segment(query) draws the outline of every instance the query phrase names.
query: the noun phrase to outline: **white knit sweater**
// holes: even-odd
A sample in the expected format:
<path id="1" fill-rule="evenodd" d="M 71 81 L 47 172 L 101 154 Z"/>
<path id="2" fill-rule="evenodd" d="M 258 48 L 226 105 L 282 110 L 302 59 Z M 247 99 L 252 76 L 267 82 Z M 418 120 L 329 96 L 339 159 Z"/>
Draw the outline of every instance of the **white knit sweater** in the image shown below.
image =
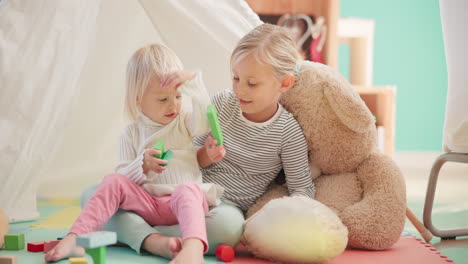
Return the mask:
<path id="1" fill-rule="evenodd" d="M 187 111 L 183 109 L 177 117 L 167 125 L 156 123 L 142 113 L 137 121 L 125 127 L 121 135 L 118 162 L 116 172 L 126 176 L 136 183 L 143 186 L 151 195 L 160 196 L 171 194 L 177 185 L 186 182 L 194 182 L 198 183 L 207 196 L 208 204 L 213 205 L 218 204 L 223 191 L 223 187 L 213 184 L 202 184 L 202 175 L 198 164 L 196 150 L 193 144 L 193 137 L 206 134 L 209 130 L 206 114 L 206 109 L 209 102 L 209 96 L 203 83 L 201 73 L 197 73 L 194 79 L 185 83 L 180 87 L 183 97 L 191 97 L 192 101 L 192 111 Z M 172 150 L 174 154 L 165 171 L 160 174 L 151 171 L 145 174 L 142 169 L 144 152 L 152 147 L 157 140 L 162 140 L 165 144 L 165 150 Z"/>

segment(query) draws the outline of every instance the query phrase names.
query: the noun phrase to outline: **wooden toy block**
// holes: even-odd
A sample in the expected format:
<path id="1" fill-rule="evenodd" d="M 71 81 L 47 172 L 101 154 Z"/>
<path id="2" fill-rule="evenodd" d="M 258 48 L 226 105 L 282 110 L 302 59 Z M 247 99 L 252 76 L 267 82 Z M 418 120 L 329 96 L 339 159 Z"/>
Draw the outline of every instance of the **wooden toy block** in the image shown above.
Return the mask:
<path id="1" fill-rule="evenodd" d="M 42 252 L 44 251 L 44 247 L 45 241 L 40 242 L 28 243 L 27 244 L 27 250 L 30 252 Z"/>
<path id="2" fill-rule="evenodd" d="M 46 253 L 53 249 L 60 241 L 59 240 L 56 240 L 52 241 L 45 241 L 44 244 L 44 253 Z"/>
<path id="3" fill-rule="evenodd" d="M 4 256 L 0 256 L 0 264 L 18 264 L 18 256 L 14 255 L 2 255 Z"/>
<path id="4" fill-rule="evenodd" d="M 217 141 L 217 145 L 222 145 L 223 143 L 223 136 L 221 130 L 221 129 L 218 118 L 217 111 L 214 105 L 208 105 L 207 110 L 207 112 L 208 120 L 213 138 Z"/>
<path id="5" fill-rule="evenodd" d="M 77 237 L 77 245 L 86 248 L 96 248 L 109 245 L 115 244 L 117 241 L 117 236 L 115 232 L 101 231 L 97 232 L 95 232 L 81 235 Z"/>
<path id="6" fill-rule="evenodd" d="M 161 159 L 161 158 L 164 153 L 164 142 L 160 140 L 159 140 L 154 144 L 153 148 L 157 150 L 161 151 L 161 154 L 154 154 L 153 156 L 159 159 Z"/>
<path id="7" fill-rule="evenodd" d="M 161 158 L 162 159 L 166 160 L 169 163 L 163 164 L 160 165 L 162 166 L 166 166 L 170 163 L 169 162 L 171 159 L 174 153 L 170 150 L 169 150 L 165 152 L 164 152 Z"/>
<path id="8" fill-rule="evenodd" d="M 106 256 L 106 247 L 104 246 L 100 246 L 102 247 L 92 248 L 86 248 L 86 253 L 90 255 L 92 257 L 93 261 L 94 264 L 105 264 Z"/>
<path id="9" fill-rule="evenodd" d="M 82 257 L 72 257 L 70 258 L 69 259 L 69 264 L 88 264 L 88 262 L 86 258 Z"/>
<path id="10" fill-rule="evenodd" d="M 215 253 L 216 257 L 220 260 L 226 262 L 230 262 L 234 259 L 235 255 L 235 252 L 233 248 L 229 246 L 225 245 L 220 245 L 216 248 Z"/>
<path id="11" fill-rule="evenodd" d="M 10 250 L 21 250 L 25 248 L 25 241 L 24 234 L 22 233 L 13 233 L 5 235 L 5 249 Z"/>

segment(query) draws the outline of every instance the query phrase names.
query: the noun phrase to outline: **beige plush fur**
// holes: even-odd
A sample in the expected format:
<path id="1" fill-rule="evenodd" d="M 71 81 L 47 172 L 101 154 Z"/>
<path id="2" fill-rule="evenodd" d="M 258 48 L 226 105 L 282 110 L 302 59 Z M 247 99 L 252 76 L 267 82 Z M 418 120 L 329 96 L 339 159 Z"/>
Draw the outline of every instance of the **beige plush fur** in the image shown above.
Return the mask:
<path id="1" fill-rule="evenodd" d="M 392 160 L 379 152 L 376 146 L 376 131 L 374 118 L 353 87 L 335 69 L 318 63 L 304 62 L 293 88 L 282 97 L 281 104 L 296 117 L 304 132 L 310 153 L 309 164 L 313 172 L 312 177 L 316 185 L 316 199 L 335 210 L 338 215 L 349 231 L 348 246 L 362 249 L 381 250 L 389 248 L 397 241 L 403 229 L 405 221 L 406 193 L 404 181 L 400 170 Z M 282 186 L 274 186 L 249 209 L 248 216 L 259 210 L 263 205 L 272 199 L 287 195 L 287 190 Z"/>

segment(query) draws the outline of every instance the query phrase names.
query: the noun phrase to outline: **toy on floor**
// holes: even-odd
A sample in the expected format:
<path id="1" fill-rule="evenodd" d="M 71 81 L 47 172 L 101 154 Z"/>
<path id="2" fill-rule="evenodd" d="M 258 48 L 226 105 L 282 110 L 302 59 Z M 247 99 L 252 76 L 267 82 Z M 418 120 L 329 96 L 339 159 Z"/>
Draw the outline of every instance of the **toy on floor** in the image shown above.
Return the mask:
<path id="1" fill-rule="evenodd" d="M 70 258 L 69 259 L 69 264 L 88 264 L 88 262 L 86 258 L 82 257 L 72 257 Z"/>
<path id="2" fill-rule="evenodd" d="M 25 241 L 24 234 L 22 233 L 11 233 L 4 236 L 5 240 L 5 249 L 8 250 L 21 250 L 25 248 Z"/>
<path id="3" fill-rule="evenodd" d="M 45 241 L 40 241 L 42 242 L 27 243 L 27 250 L 30 252 L 43 252 L 44 250 Z"/>
<path id="4" fill-rule="evenodd" d="M 217 145 L 222 145 L 223 143 L 223 137 L 217 114 L 217 111 L 214 105 L 208 105 L 207 110 L 207 115 L 211 131 L 213 138 L 217 141 Z"/>
<path id="5" fill-rule="evenodd" d="M 397 242 L 405 224 L 406 200 L 405 183 L 401 172 L 393 160 L 384 154 L 377 148 L 375 119 L 352 85 L 334 69 L 325 65 L 306 61 L 301 63 L 301 69 L 292 88 L 280 98 L 280 102 L 296 119 L 302 128 L 308 145 L 311 176 L 316 186 L 315 199 L 334 211 L 348 230 L 348 246 L 361 249 L 380 250 L 387 249 Z M 246 220 L 245 230 L 252 230 L 251 234 L 244 236 L 243 242 L 249 249 L 253 249 L 257 256 L 267 256 L 276 250 L 270 243 L 273 239 L 278 240 L 292 227 L 309 225 L 312 230 L 324 223 L 328 217 L 314 213 L 314 208 L 306 207 L 300 213 L 276 226 L 270 223 L 273 218 L 265 214 L 271 212 L 286 215 L 285 210 L 290 207 L 302 207 L 292 199 L 287 206 L 272 208 L 266 212 L 261 208 L 271 200 L 290 195 L 284 186 L 273 184 L 267 192 L 248 210 L 247 217 L 259 218 L 256 225 L 260 227 L 269 226 L 268 237 L 256 235 L 256 231 L 248 226 L 255 222 Z M 294 262 L 311 263 L 315 259 L 323 256 L 312 256 L 306 261 L 301 259 L 301 251 L 284 253 L 273 260 L 282 262 L 283 258 L 297 258 Z M 291 237 L 291 241 L 307 241 L 313 238 L 311 233 L 298 230 Z M 323 236 L 323 243 L 328 244 L 325 240 L 334 240 L 333 236 Z M 302 217 L 309 211 L 308 217 Z"/>
<path id="6" fill-rule="evenodd" d="M 159 140 L 154 144 L 153 148 L 160 151 L 162 153 L 160 154 L 154 154 L 153 156 L 159 159 L 166 160 L 168 163 L 164 164 L 161 164 L 161 166 L 167 166 L 169 163 L 173 155 L 173 152 L 170 150 L 165 151 L 164 144 L 164 142 L 160 140 Z"/>
<path id="7" fill-rule="evenodd" d="M 18 256 L 14 255 L 2 255 L 4 256 L 0 256 L 0 264 L 18 264 Z"/>
<path id="8" fill-rule="evenodd" d="M 95 264 L 105 264 L 106 256 L 106 246 L 114 244 L 117 242 L 117 236 L 115 232 L 99 231 L 78 236 L 76 241 L 77 245 L 85 248 L 87 254 L 88 254 L 92 257 Z"/>
<path id="9" fill-rule="evenodd" d="M 215 253 L 215 254 L 219 261 L 220 260 L 226 262 L 230 262 L 234 259 L 235 255 L 235 251 L 232 247 L 225 245 L 220 245 L 216 248 Z"/>
<path id="10" fill-rule="evenodd" d="M 4 244 L 4 236 L 8 233 L 9 229 L 9 222 L 8 218 L 2 209 L 0 207 L 0 248 L 2 248 Z"/>

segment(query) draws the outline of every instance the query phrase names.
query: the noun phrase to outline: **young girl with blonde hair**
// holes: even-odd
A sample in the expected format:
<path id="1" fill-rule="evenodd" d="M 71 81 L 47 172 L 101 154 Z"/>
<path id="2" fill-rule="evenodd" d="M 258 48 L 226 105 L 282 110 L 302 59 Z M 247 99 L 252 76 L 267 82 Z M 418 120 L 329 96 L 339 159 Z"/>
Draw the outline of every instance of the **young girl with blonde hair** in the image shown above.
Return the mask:
<path id="1" fill-rule="evenodd" d="M 239 41 L 231 56 L 232 89 L 218 93 L 212 99 L 212 103 L 216 106 L 220 123 L 224 136 L 224 146 L 217 146 L 215 140 L 207 136 L 196 139 L 196 144 L 202 146 L 197 153 L 199 162 L 202 168 L 204 181 L 216 183 L 222 186 L 225 190 L 223 198 L 244 211 L 251 207 L 260 196 L 265 193 L 267 187 L 283 168 L 290 196 L 299 195 L 314 198 L 315 188 L 310 176 L 308 164 L 308 150 L 306 141 L 301 128 L 294 118 L 279 102 L 280 96 L 292 88 L 295 82 L 295 77 L 300 70 L 301 57 L 296 49 L 296 44 L 285 29 L 271 24 L 262 24 L 251 31 Z M 225 148 L 225 152 L 218 151 L 221 147 Z"/>
<path id="2" fill-rule="evenodd" d="M 172 259 L 171 263 L 203 263 L 203 253 L 209 249 L 204 215 L 208 212 L 208 204 L 216 205 L 223 188 L 210 184 L 203 184 L 194 147 L 192 141 L 193 137 L 205 134 L 208 130 L 205 112 L 209 100 L 200 75 L 184 71 L 180 61 L 173 51 L 163 45 L 153 44 L 137 50 L 130 59 L 127 69 L 126 111 L 132 121 L 123 131 L 120 138 L 119 161 L 115 173 L 106 176 L 93 195 L 88 201 L 66 237 L 44 257 L 46 261 L 55 261 L 66 257 L 84 255 L 84 249 L 76 246 L 76 236 L 100 230 L 118 209 L 122 209 L 134 212 L 151 225 L 180 225 L 182 238 L 154 234 L 145 248 L 151 253 Z M 163 153 L 152 148 L 156 140 L 162 140 L 165 144 L 166 149 L 170 149 L 174 154 L 170 162 L 152 156 Z M 182 92 L 192 98 L 192 113 L 182 110 Z"/>

